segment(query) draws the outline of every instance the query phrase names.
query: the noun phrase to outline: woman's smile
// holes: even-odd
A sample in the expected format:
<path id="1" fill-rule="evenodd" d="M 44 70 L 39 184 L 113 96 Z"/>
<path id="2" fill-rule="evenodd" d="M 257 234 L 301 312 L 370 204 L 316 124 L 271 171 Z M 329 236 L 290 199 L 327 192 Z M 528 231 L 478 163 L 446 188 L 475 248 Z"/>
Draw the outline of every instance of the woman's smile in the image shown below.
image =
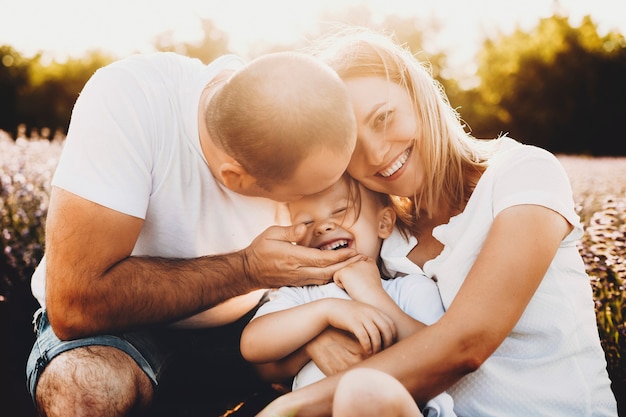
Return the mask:
<path id="1" fill-rule="evenodd" d="M 412 151 L 412 147 L 406 150 L 394 161 L 385 168 L 379 171 L 377 175 L 381 176 L 384 178 L 390 178 L 400 170 L 404 165 L 407 161 Z"/>

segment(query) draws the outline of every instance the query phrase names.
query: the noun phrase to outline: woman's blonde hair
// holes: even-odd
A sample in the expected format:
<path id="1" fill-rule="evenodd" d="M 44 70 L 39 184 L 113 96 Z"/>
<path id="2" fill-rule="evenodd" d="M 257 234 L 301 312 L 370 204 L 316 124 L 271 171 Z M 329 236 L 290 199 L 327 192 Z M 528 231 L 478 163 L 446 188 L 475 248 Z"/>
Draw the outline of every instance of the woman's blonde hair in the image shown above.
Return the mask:
<path id="1" fill-rule="evenodd" d="M 382 77 L 405 88 L 412 100 L 417 126 L 421 126 L 424 140 L 415 142 L 414 152 L 418 152 L 423 160 L 426 180 L 420 192 L 415 194 L 412 199 L 394 196 L 393 199 L 400 218 L 411 225 L 415 223 L 415 219 L 423 212 L 430 217 L 437 208 L 443 204 L 452 209 L 462 209 L 486 166 L 488 157 L 493 147 L 488 145 L 493 141 L 480 141 L 470 135 L 455 109 L 451 107 L 442 87 L 432 76 L 427 64 L 419 61 L 409 50 L 398 43 L 391 35 L 362 28 L 350 27 L 339 29 L 321 38 L 308 50 L 332 67 L 343 80 L 359 77 Z"/>
<path id="2" fill-rule="evenodd" d="M 341 180 L 347 182 L 349 193 L 349 200 L 354 203 L 356 212 L 357 213 L 356 218 L 360 217 L 361 208 L 363 197 L 362 190 L 369 193 L 373 198 L 379 208 L 391 207 L 397 210 L 392 197 L 388 194 L 368 189 L 359 182 L 347 172 L 345 172 Z M 394 221 L 394 225 L 405 239 L 408 239 L 411 233 L 410 227 L 403 218 L 398 218 Z"/>

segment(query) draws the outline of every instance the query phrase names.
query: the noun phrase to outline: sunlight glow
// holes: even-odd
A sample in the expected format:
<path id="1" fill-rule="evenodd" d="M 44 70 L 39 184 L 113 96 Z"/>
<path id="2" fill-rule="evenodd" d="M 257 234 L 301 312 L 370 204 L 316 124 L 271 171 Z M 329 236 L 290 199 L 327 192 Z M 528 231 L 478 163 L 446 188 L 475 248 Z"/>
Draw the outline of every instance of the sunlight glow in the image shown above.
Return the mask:
<path id="1" fill-rule="evenodd" d="M 390 14 L 438 19 L 442 25 L 441 32 L 437 34 L 436 47 L 448 54 L 452 64 L 461 66 L 470 61 L 483 38 L 512 31 L 517 25 L 528 30 L 539 18 L 549 16 L 560 9 L 575 21 L 589 13 L 602 31 L 618 30 L 626 34 L 626 0 L 514 0 L 510 1 L 490 0 L 266 0 L 181 0 L 174 2 L 163 0 L 111 0 L 104 2 L 77 0 L 0 0 L 0 45 L 10 45 L 28 57 L 42 51 L 51 59 L 62 60 L 70 56 L 79 58 L 85 51 L 99 49 L 120 57 L 136 52 L 152 51 L 155 36 L 170 31 L 175 41 L 190 42 L 201 37 L 200 19 L 209 19 L 221 30 L 229 34 L 231 50 L 244 56 L 256 45 L 291 44 L 308 36 L 319 26 L 320 20 L 340 16 L 347 8 L 369 10 L 374 21 Z"/>

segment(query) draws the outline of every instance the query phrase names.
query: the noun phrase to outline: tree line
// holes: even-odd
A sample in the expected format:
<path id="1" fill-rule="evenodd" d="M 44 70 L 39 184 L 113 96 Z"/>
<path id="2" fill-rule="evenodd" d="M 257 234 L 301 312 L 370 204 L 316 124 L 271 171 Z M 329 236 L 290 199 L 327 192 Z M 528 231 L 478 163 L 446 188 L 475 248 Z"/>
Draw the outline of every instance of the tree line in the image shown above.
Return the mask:
<path id="1" fill-rule="evenodd" d="M 526 31 L 517 28 L 513 33 L 486 40 L 476 58 L 477 67 L 476 82 L 472 87 L 463 87 L 459 81 L 445 76 L 447 62 L 445 52 L 423 53 L 426 38 L 436 36 L 437 23 L 413 17 L 388 16 L 380 23 L 374 23 L 367 11 L 347 10 L 345 21 L 363 26 L 372 26 L 392 32 L 416 54 L 428 61 L 435 77 L 441 82 L 452 104 L 458 111 L 476 138 L 488 138 L 507 134 L 525 143 L 536 144 L 557 153 L 599 156 L 626 156 L 626 134 L 622 128 L 626 117 L 626 40 L 623 34 L 613 31 L 601 35 L 596 25 L 588 15 L 578 26 L 573 26 L 567 17 L 558 13 L 538 21 L 533 29 Z M 117 58 L 99 51 L 90 51 L 79 59 L 70 59 L 62 63 L 44 63 L 42 53 L 28 59 L 9 45 L 0 46 L 0 128 L 16 137 L 19 125 L 39 130 L 66 132 L 74 102 L 85 83 L 96 70 Z M 219 29 L 209 20 L 202 20 L 204 36 L 198 43 L 175 43 L 171 32 L 162 33 L 154 41 L 155 50 L 176 52 L 198 58 L 207 63 L 224 53 L 228 53 L 228 35 Z M 299 49 L 303 44 L 259 46 L 256 55 L 277 50 Z"/>

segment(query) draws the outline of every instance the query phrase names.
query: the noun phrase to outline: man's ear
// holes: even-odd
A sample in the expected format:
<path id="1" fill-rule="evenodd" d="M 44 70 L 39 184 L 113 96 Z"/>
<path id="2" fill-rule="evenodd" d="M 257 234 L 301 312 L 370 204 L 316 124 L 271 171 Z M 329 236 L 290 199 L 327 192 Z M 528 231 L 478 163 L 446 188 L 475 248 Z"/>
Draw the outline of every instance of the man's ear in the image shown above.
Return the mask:
<path id="1" fill-rule="evenodd" d="M 223 183 L 228 189 L 241 194 L 246 194 L 245 191 L 249 189 L 250 185 L 256 181 L 240 164 L 235 161 L 230 162 L 225 162 L 220 165 L 219 170 L 219 174 Z"/>
<path id="2" fill-rule="evenodd" d="M 384 207 L 379 213 L 379 218 L 378 237 L 382 239 L 389 237 L 393 230 L 396 220 L 396 214 L 392 207 Z"/>

